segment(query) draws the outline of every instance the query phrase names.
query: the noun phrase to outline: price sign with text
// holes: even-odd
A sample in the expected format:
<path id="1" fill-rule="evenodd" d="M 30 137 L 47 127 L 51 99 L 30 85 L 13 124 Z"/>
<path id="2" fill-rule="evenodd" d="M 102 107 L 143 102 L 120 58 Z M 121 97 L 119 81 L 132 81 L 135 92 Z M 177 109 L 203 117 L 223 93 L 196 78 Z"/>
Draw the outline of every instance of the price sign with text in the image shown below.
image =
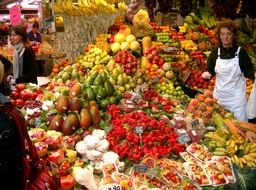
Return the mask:
<path id="1" fill-rule="evenodd" d="M 122 190 L 121 186 L 117 184 L 105 184 L 107 185 L 103 185 L 99 187 L 99 190 Z"/>

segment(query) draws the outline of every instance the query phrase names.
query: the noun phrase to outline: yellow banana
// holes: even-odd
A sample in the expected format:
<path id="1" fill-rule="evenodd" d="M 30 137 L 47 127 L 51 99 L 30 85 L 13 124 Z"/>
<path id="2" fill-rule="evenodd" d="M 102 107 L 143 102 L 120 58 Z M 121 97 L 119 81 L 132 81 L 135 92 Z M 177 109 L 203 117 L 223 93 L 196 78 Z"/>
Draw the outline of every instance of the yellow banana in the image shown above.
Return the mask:
<path id="1" fill-rule="evenodd" d="M 247 160 L 245 161 L 252 162 L 254 161 L 254 160 L 253 156 L 252 158 L 249 154 L 248 154 L 243 157 Z"/>
<path id="2" fill-rule="evenodd" d="M 249 167 L 253 167 L 253 164 L 250 162 L 249 162 L 247 164 Z"/>
<path id="3" fill-rule="evenodd" d="M 242 162 L 240 162 L 239 165 L 240 168 L 243 168 L 244 166 Z"/>
<path id="4" fill-rule="evenodd" d="M 250 153 L 247 155 L 249 155 L 254 158 L 256 158 L 256 153 Z"/>
<path id="5" fill-rule="evenodd" d="M 251 148 L 251 144 L 247 144 L 245 147 L 244 152 L 244 154 L 248 154 L 249 153 Z"/>
<path id="6" fill-rule="evenodd" d="M 95 0 L 96 5 L 105 7 L 109 5 L 108 4 L 105 0 Z"/>
<path id="7" fill-rule="evenodd" d="M 251 143 L 250 150 L 249 152 L 256 152 L 256 143 Z"/>
<path id="8" fill-rule="evenodd" d="M 245 148 L 243 144 L 239 146 L 239 150 L 244 150 L 244 148 Z"/>
<path id="9" fill-rule="evenodd" d="M 81 8 L 85 7 L 85 6 L 82 1 L 83 0 L 78 0 L 78 6 Z"/>
<path id="10" fill-rule="evenodd" d="M 129 8 L 128 7 L 124 2 L 120 2 L 119 4 L 118 2 L 118 8 L 123 11 L 125 11 Z"/>
<path id="11" fill-rule="evenodd" d="M 231 141 L 230 144 L 230 145 L 233 149 L 235 145 L 235 142 L 232 138 L 230 141 Z"/>
<path id="12" fill-rule="evenodd" d="M 232 163 L 235 163 L 235 161 L 232 155 L 231 159 Z"/>
<path id="13" fill-rule="evenodd" d="M 235 143 L 234 147 L 234 151 L 237 152 L 238 148 L 238 147 Z"/>
<path id="14" fill-rule="evenodd" d="M 71 11 L 70 10 L 72 11 L 73 9 L 73 2 L 70 0 L 66 0 L 66 4 L 67 10 Z"/>
<path id="15" fill-rule="evenodd" d="M 63 8 L 61 2 L 61 0 L 57 0 L 57 2 L 53 2 L 53 0 L 50 5 L 52 4 L 52 5 L 54 12 L 58 13 L 62 13 L 63 12 Z"/>
<path id="16" fill-rule="evenodd" d="M 251 144 L 252 147 L 250 148 L 255 149 L 256 147 L 256 143 L 251 143 Z"/>
<path id="17" fill-rule="evenodd" d="M 238 155 L 234 155 L 233 157 L 236 164 L 239 165 L 240 161 L 238 157 L 236 156 Z"/>
<path id="18" fill-rule="evenodd" d="M 62 8 L 64 12 L 68 12 L 66 11 L 69 10 L 68 4 L 68 0 L 63 0 L 61 4 Z"/>
<path id="19" fill-rule="evenodd" d="M 242 156 L 240 159 L 242 163 L 246 164 L 247 162 Z"/>

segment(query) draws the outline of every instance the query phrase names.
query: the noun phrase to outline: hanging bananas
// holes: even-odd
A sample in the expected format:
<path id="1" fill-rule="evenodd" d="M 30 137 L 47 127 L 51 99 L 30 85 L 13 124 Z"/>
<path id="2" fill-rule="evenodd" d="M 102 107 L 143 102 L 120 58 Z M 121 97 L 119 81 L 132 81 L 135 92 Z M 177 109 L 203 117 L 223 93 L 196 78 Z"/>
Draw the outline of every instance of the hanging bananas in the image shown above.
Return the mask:
<path id="1" fill-rule="evenodd" d="M 95 14 L 104 13 L 114 14 L 117 13 L 117 9 L 115 6 L 116 3 L 118 5 L 118 9 L 122 11 L 126 11 L 128 7 L 127 6 L 124 2 L 124 0 L 78 0 L 76 4 L 73 3 L 73 0 L 53 0 L 49 5 L 50 9 L 57 13 L 62 13 L 67 14 L 73 16 L 90 16 Z"/>

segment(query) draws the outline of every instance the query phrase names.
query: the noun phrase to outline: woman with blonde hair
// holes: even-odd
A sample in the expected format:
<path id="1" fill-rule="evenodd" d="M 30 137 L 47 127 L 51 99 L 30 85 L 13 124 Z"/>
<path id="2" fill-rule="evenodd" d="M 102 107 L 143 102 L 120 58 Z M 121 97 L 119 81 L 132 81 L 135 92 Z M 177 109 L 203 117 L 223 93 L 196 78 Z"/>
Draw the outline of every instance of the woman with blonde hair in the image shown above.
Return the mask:
<path id="1" fill-rule="evenodd" d="M 245 78 L 255 79 L 255 69 L 246 50 L 242 47 L 239 46 L 239 38 L 240 34 L 239 27 L 231 20 L 226 20 L 220 21 L 216 29 L 215 34 L 218 41 L 218 47 L 213 50 L 209 56 L 207 64 L 207 71 L 202 74 L 203 79 L 209 79 L 216 74 L 216 78 L 215 85 L 213 95 L 218 101 L 218 103 L 228 110 L 234 113 L 234 116 L 239 120 L 248 121 L 246 113 L 247 98 L 246 95 L 246 83 Z"/>

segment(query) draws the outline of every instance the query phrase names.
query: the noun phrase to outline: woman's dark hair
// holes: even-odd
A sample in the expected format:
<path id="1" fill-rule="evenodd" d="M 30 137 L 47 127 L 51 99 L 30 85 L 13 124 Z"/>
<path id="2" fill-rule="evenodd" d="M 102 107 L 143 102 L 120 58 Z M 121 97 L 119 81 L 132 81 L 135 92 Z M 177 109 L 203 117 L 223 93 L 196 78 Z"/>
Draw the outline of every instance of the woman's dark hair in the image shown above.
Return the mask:
<path id="1" fill-rule="evenodd" d="M 29 46 L 29 44 L 27 32 L 24 26 L 18 25 L 17 26 L 13 26 L 11 29 L 12 32 L 13 30 L 15 34 L 21 36 L 22 38 L 22 42 L 23 42 L 25 46 Z"/>
<path id="2" fill-rule="evenodd" d="M 38 22 L 35 22 L 32 27 L 35 28 L 39 28 L 39 26 Z"/>
<path id="3" fill-rule="evenodd" d="M 240 33 L 239 29 L 240 30 L 239 26 L 232 21 L 233 20 L 227 19 L 223 19 L 225 20 L 220 21 L 216 29 L 215 30 L 215 34 L 216 38 L 218 41 L 218 45 L 221 45 L 222 44 L 220 38 L 220 30 L 223 28 L 227 28 L 229 30 L 233 33 L 233 44 L 234 46 L 238 46 L 239 42 Z"/>

